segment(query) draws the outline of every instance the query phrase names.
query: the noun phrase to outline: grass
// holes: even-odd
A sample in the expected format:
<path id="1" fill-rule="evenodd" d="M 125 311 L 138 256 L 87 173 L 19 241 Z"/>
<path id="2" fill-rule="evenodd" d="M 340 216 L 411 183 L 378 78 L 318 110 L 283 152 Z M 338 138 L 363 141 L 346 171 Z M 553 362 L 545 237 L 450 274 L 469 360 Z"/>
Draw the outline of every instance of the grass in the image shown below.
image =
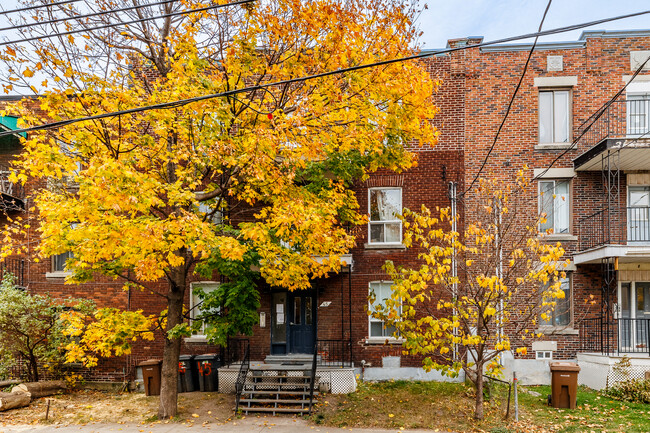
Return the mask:
<path id="1" fill-rule="evenodd" d="M 378 383 L 360 383 L 356 393 L 347 395 L 329 395 L 320 399 L 318 412 L 311 418 L 315 423 L 331 426 L 352 428 L 427 429 L 442 431 L 468 431 L 496 433 L 533 432 L 650 432 L 650 405 L 628 403 L 614 400 L 601 393 L 581 387 L 578 393 L 576 410 L 550 408 L 546 403 L 551 390 L 549 386 L 525 387 L 519 394 L 520 422 L 515 423 L 512 415 L 508 420 L 504 420 L 507 398 L 507 387 L 503 385 L 493 385 L 485 406 L 485 420 L 473 421 L 474 401 L 474 391 L 472 386 L 466 384 L 426 382 L 393 381 Z M 526 391 L 532 391 L 540 395 L 533 394 Z"/>

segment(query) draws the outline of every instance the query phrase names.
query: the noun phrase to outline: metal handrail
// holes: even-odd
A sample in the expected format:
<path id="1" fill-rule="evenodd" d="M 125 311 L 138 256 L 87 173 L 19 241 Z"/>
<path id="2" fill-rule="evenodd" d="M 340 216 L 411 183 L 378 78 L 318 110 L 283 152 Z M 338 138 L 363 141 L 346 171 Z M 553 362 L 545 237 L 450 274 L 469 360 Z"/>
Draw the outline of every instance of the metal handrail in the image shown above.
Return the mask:
<path id="1" fill-rule="evenodd" d="M 239 407 L 241 396 L 244 386 L 247 375 L 250 368 L 250 345 L 246 343 L 244 358 L 242 361 L 235 385 L 236 397 L 236 402 L 235 413 L 237 413 Z M 249 340 L 244 340 L 247 342 Z"/>
<path id="2" fill-rule="evenodd" d="M 313 400 L 317 366 L 318 356 L 318 339 L 314 345 L 314 349 L 312 365 L 311 374 L 310 388 L 309 407 L 309 415 L 311 415 L 312 411 Z"/>

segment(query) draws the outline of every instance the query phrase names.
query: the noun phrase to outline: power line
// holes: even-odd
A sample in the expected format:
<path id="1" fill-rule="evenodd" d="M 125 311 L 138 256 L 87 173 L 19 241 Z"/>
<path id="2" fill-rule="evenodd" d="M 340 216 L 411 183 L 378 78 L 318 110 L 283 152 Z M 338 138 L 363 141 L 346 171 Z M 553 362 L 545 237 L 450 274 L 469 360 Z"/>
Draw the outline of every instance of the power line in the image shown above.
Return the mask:
<path id="1" fill-rule="evenodd" d="M 42 5 L 37 5 L 6 11 L 0 11 L 0 15 L 5 15 L 31 10 L 37 9 L 66 4 L 73 3 L 77 2 L 82 0 L 65 0 L 63 1 L 55 2 Z"/>
<path id="2" fill-rule="evenodd" d="M 142 112 L 149 110 L 175 108 L 195 102 L 243 93 L 275 86 L 287 85 L 330 76 L 401 62 L 426 58 L 442 54 L 500 44 L 518 40 L 566 32 L 617 20 L 648 14 L 650 10 L 582 23 L 529 34 L 505 38 L 478 44 L 427 52 L 400 58 L 387 60 L 324 72 L 307 76 L 255 85 L 223 92 L 140 107 L 112 112 L 54 122 L 17 130 L 7 131 L 0 131 L 0 136 L 31 132 L 39 130 L 59 127 L 80 122 Z M 245 0 L 239 3 L 244 3 L 252 0 Z M 232 5 L 237 3 L 228 3 Z"/>
<path id="3" fill-rule="evenodd" d="M 147 17 L 139 19 L 117 23 L 74 30 L 56 33 L 10 41 L 0 42 L 0 46 L 15 44 L 37 40 L 53 38 L 54 37 L 70 35 L 85 32 L 126 25 L 175 16 L 182 15 L 209 10 L 249 3 L 250 3 L 256 0 L 241 0 L 225 4 L 208 6 L 200 8 L 164 14 L 153 17 Z"/>
<path id="4" fill-rule="evenodd" d="M 42 25 L 52 24 L 70 20 L 75 20 L 110 14 L 148 7 L 171 3 L 175 2 L 177 0 L 163 0 L 155 3 L 132 6 L 106 11 L 96 12 L 88 14 L 78 15 L 44 21 L 23 24 L 1 28 L 0 31 L 15 30 Z"/>
<path id="5" fill-rule="evenodd" d="M 495 148 L 502 130 L 506 122 L 519 90 L 525 77 L 529 64 L 534 52 L 539 36 L 536 36 L 529 52 L 522 72 L 520 78 L 508 104 L 505 114 L 500 124 L 492 144 L 489 149 L 479 169 L 467 189 L 460 195 L 463 196 L 469 192 L 481 174 L 488 161 L 491 154 Z M 549 0 L 539 25 L 538 32 L 541 32 L 542 27 L 552 2 L 552 0 Z"/>

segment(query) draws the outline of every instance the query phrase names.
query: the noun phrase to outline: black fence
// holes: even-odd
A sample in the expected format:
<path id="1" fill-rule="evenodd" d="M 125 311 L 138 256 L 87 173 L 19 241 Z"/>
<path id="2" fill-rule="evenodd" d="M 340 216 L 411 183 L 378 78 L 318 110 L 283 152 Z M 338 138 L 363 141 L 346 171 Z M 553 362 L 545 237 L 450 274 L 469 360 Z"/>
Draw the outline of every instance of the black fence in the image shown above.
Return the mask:
<path id="1" fill-rule="evenodd" d="M 14 276 L 15 280 L 15 285 L 20 288 L 25 287 L 25 283 L 26 263 L 24 259 L 20 258 L 5 258 L 0 264 L 0 278 L 4 278 L 6 274 L 10 274 Z"/>
<path id="2" fill-rule="evenodd" d="M 650 207 L 646 206 L 635 206 L 619 209 L 604 209 L 594 213 L 580 220 L 579 225 L 580 248 L 583 250 L 607 244 L 641 244 L 646 243 L 650 245 Z"/>
<path id="3" fill-rule="evenodd" d="M 580 350 L 583 352 L 593 352 L 606 354 L 615 352 L 622 353 L 629 353 L 650 354 L 650 319 L 644 318 L 622 318 L 605 320 L 601 317 L 595 317 L 593 318 L 583 319 L 580 325 Z"/>
<path id="4" fill-rule="evenodd" d="M 341 367 L 348 367 L 352 366 L 352 362 L 350 342 L 347 340 L 323 340 L 319 339 L 316 343 L 315 351 L 317 364 L 320 366 Z"/>
<path id="5" fill-rule="evenodd" d="M 248 339 L 244 338 L 228 338 L 226 347 L 224 353 L 224 365 L 227 365 L 244 362 L 249 355 L 250 351 L 250 343 Z"/>

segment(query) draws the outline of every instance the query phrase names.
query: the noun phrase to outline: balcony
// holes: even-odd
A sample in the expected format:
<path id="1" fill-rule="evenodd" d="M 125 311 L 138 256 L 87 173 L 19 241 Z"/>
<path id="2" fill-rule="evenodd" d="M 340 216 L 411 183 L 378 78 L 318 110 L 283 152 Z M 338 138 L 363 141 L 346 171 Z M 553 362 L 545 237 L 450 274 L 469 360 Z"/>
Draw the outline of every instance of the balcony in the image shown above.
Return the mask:
<path id="1" fill-rule="evenodd" d="M 9 180 L 10 172 L 9 167 L 0 165 L 0 209 L 5 212 L 14 211 L 20 211 L 25 210 L 24 189 L 22 185 L 14 183 Z"/>
<path id="2" fill-rule="evenodd" d="M 596 317 L 582 320 L 580 324 L 580 351 L 585 352 L 611 354 L 614 353 L 623 354 L 627 353 L 634 354 L 643 354 L 650 355 L 650 318 L 625 318 L 611 319 L 607 320 L 602 317 Z"/>
<path id="3" fill-rule="evenodd" d="M 579 171 L 599 171 L 604 169 L 604 158 L 613 151 L 618 152 L 617 169 L 622 170 L 650 170 L 650 98 L 629 96 L 627 100 L 623 98 L 615 101 L 602 112 L 597 112 L 584 122 L 578 130 L 579 139 L 578 144 L 580 148 L 587 148 L 588 150 L 574 160 L 574 170 Z M 590 124 L 589 130 L 583 133 Z"/>

